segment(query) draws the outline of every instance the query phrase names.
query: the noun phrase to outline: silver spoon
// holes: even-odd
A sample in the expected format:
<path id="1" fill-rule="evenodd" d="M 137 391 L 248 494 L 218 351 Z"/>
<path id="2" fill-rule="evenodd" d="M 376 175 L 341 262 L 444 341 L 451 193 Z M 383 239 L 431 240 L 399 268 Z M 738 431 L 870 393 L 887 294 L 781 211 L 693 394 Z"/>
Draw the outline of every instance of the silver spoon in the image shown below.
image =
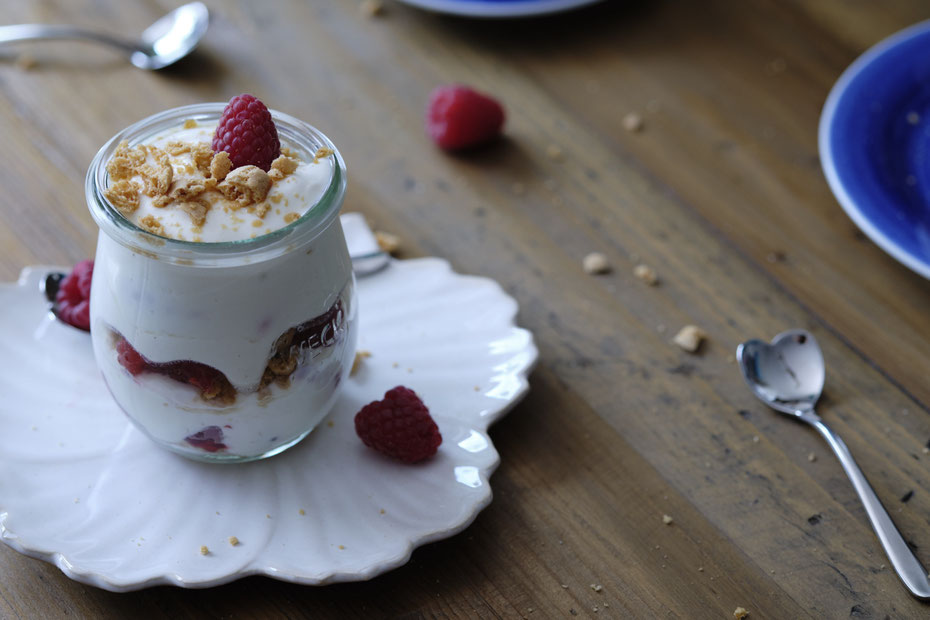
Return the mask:
<path id="1" fill-rule="evenodd" d="M 162 17 L 145 30 L 138 41 L 131 40 L 68 25 L 27 24 L 0 26 L 0 43 L 38 39 L 79 39 L 90 40 L 116 47 L 127 53 L 132 64 L 142 69 L 155 70 L 163 68 L 179 60 L 191 52 L 197 45 L 206 31 L 209 23 L 209 13 L 207 7 L 199 1 L 180 6 Z"/>
<path id="2" fill-rule="evenodd" d="M 840 437 L 829 428 L 815 412 L 814 406 L 821 394 L 824 383 L 825 366 L 821 350 L 813 335 L 804 330 L 797 329 L 784 332 L 776 336 L 771 344 L 758 340 L 750 340 L 739 345 L 736 355 L 744 378 L 757 397 L 774 409 L 803 421 L 816 428 L 833 450 L 861 499 L 873 527 L 899 577 L 914 596 L 924 600 L 930 599 L 930 583 L 927 572 L 913 554 Z"/>

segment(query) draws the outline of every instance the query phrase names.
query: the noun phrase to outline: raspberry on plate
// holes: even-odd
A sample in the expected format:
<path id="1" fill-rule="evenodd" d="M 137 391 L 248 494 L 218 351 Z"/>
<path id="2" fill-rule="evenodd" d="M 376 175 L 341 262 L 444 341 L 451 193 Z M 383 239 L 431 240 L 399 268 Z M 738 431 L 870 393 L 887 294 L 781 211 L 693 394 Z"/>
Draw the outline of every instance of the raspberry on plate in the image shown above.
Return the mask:
<path id="1" fill-rule="evenodd" d="M 365 445 L 391 457 L 406 463 L 415 463 L 426 459 L 434 455 L 442 441 L 440 431 L 422 400 L 410 389 L 402 386 L 398 386 L 385 393 L 384 400 L 372 402 L 362 408 L 356 415 L 354 420 L 356 432 Z"/>
<path id="2" fill-rule="evenodd" d="M 70 274 L 61 280 L 55 299 L 54 307 L 56 316 L 63 321 L 73 326 L 86 331 L 90 331 L 90 317 L 89 312 L 90 294 L 94 264 L 93 260 L 85 260 L 77 263 Z"/>
<path id="3" fill-rule="evenodd" d="M 450 85 L 437 87 L 430 95 L 426 124 L 427 132 L 440 148 L 448 150 L 456 150 L 478 145 L 489 141 L 499 135 L 504 124 L 505 114 L 503 107 L 494 99 L 463 85 Z"/>
<path id="4" fill-rule="evenodd" d="M 276 127 L 269 111 L 261 101 L 249 94 L 241 94 L 231 99 L 223 111 L 212 141 L 212 148 L 214 153 L 225 151 L 229 156 L 234 168 L 247 165 L 254 165 L 265 171 L 269 171 L 272 163 L 280 154 L 280 143 Z"/>

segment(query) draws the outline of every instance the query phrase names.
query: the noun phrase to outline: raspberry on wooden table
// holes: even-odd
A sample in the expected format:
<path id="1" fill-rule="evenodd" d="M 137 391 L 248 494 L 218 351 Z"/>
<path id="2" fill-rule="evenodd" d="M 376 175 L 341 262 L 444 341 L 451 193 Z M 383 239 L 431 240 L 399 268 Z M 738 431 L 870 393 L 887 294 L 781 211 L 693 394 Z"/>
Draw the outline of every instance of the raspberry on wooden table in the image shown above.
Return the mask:
<path id="1" fill-rule="evenodd" d="M 268 172 L 274 159 L 280 155 L 280 143 L 276 127 L 269 111 L 261 101 L 249 94 L 242 94 L 232 98 L 224 109 L 212 141 L 213 153 L 225 151 L 229 156 L 234 168 L 247 165 L 254 165 Z"/>
<path id="2" fill-rule="evenodd" d="M 415 463 L 426 459 L 434 455 L 442 441 L 440 431 L 422 400 L 410 389 L 402 386 L 398 386 L 385 393 L 384 399 L 370 403 L 362 408 L 354 417 L 356 432 L 365 445 L 391 457 L 406 463 Z"/>
<path id="3" fill-rule="evenodd" d="M 94 264 L 93 260 L 85 260 L 77 263 L 70 274 L 61 280 L 55 300 L 55 313 L 63 321 L 73 326 L 86 331 L 90 331 L 89 303 Z"/>
<path id="4" fill-rule="evenodd" d="M 494 99 L 463 85 L 450 85 L 437 87 L 431 94 L 427 114 L 427 132 L 440 148 L 448 150 L 456 150 L 478 145 L 489 141 L 499 135 L 504 124 L 505 114 L 503 107 Z"/>

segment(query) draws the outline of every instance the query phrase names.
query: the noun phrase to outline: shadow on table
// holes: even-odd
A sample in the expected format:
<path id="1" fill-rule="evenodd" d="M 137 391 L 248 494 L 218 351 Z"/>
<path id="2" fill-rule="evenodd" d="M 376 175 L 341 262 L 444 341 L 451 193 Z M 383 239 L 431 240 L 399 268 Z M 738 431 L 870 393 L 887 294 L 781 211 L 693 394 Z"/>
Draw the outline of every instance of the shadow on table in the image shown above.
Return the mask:
<path id="1" fill-rule="evenodd" d="M 197 86 L 201 88 L 220 85 L 230 72 L 229 65 L 201 47 L 176 63 L 156 72 L 157 76 L 165 79 Z"/>
<path id="2" fill-rule="evenodd" d="M 15 67 L 22 71 L 40 74 L 61 74 L 97 76 L 128 71 L 145 75 L 146 71 L 132 67 L 125 57 L 106 49 L 99 49 L 78 45 L 76 51 L 73 43 L 53 41 L 40 47 L 33 45 L 21 45 L 0 50 L 0 66 Z M 199 49 L 174 64 L 149 74 L 159 78 L 201 87 L 217 85 L 223 81 L 230 72 L 228 65 L 209 52 Z"/>
<path id="3" fill-rule="evenodd" d="M 566 12 L 527 18 L 494 20 L 465 18 L 441 15 L 431 15 L 436 27 L 447 31 L 448 36 L 471 40 L 475 44 L 502 54 L 519 53 L 530 55 L 561 55 L 580 46 L 614 40 L 620 44 L 626 35 L 639 31 L 642 24 L 648 20 L 650 14 L 661 9 L 663 2 L 642 0 L 628 1 L 606 0 L 597 4 Z"/>

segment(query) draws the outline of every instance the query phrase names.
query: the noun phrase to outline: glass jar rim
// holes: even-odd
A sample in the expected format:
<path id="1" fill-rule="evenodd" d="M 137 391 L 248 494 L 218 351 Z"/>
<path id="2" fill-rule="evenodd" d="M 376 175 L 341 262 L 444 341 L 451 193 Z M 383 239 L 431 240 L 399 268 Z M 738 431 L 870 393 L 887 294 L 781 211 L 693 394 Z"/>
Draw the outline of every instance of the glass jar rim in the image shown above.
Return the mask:
<path id="1" fill-rule="evenodd" d="M 133 147 L 163 130 L 172 128 L 189 119 L 199 122 L 214 122 L 219 120 L 226 103 L 210 102 L 173 108 L 147 117 L 120 131 L 101 147 L 90 164 L 85 182 L 85 192 L 88 206 L 101 231 L 128 249 L 156 259 L 183 265 L 217 267 L 246 262 L 254 263 L 274 258 L 304 245 L 326 230 L 338 214 L 343 202 L 346 188 L 345 164 L 339 151 L 328 137 L 314 127 L 294 117 L 275 110 L 270 110 L 283 145 L 296 149 L 309 158 L 321 147 L 332 150 L 333 165 L 331 179 L 322 196 L 297 219 L 283 227 L 253 238 L 232 241 L 210 242 L 185 241 L 156 235 L 141 228 L 122 215 L 104 195 L 109 179 L 106 166 L 121 142 L 126 141 Z"/>

